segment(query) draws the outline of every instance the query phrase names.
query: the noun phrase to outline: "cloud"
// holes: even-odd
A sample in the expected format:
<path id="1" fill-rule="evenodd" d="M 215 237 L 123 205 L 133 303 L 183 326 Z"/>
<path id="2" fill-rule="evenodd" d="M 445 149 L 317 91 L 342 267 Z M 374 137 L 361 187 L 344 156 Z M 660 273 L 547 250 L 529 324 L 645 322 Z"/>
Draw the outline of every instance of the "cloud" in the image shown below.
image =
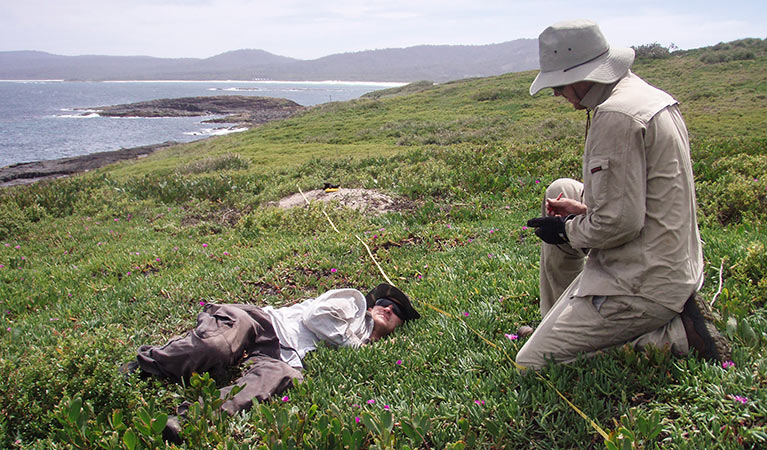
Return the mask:
<path id="1" fill-rule="evenodd" d="M 518 1 L 498 0 L 335 0 L 329 3 L 310 0 L 77 0 L 54 2 L 46 0 L 7 1 L 0 17 L 0 50 L 34 49 L 66 54 L 146 55 L 168 57 L 205 57 L 240 48 L 256 48 L 291 57 L 311 59 L 335 53 L 426 44 L 486 44 L 522 38 L 535 38 L 548 25 L 561 19 L 585 17 L 597 20 L 613 44 L 624 46 L 655 42 L 667 45 L 672 42 L 685 49 L 748 36 L 765 37 L 765 10 L 755 2 L 729 2 L 725 4 L 709 2 L 645 0 L 641 5 L 627 0 L 598 0 L 586 3 L 575 3 L 563 0 Z"/>

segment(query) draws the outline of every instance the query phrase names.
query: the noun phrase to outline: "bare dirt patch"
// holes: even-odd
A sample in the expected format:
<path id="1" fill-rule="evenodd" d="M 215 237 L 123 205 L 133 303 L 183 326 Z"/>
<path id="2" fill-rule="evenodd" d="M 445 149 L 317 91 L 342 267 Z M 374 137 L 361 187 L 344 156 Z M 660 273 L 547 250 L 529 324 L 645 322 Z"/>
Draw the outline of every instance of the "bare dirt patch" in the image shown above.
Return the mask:
<path id="1" fill-rule="evenodd" d="M 309 202 L 336 202 L 340 206 L 378 215 L 393 211 L 399 211 L 412 208 L 412 203 L 404 199 L 392 197 L 386 194 L 374 190 L 354 188 L 341 188 L 337 191 L 333 192 L 326 192 L 321 189 L 309 191 L 304 193 Z M 284 209 L 306 206 L 306 201 L 303 195 L 299 192 L 271 204 Z"/>

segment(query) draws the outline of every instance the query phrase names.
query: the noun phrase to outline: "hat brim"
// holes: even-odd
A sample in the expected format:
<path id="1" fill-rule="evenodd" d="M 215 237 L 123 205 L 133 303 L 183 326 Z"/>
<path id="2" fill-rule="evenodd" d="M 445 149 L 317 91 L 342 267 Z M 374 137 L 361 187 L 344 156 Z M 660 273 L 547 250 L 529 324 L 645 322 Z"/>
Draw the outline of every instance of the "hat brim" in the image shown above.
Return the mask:
<path id="1" fill-rule="evenodd" d="M 529 94 L 533 95 L 545 88 L 568 85 L 582 81 L 590 81 L 608 84 L 616 81 L 625 75 L 633 63 L 635 55 L 634 50 L 630 48 L 621 48 L 611 47 L 607 53 L 589 62 L 573 68 L 539 73 L 531 85 Z"/>
<path id="2" fill-rule="evenodd" d="M 401 291 L 395 287 L 386 283 L 382 283 L 370 291 L 366 296 L 367 307 L 372 308 L 375 304 L 376 300 L 383 298 L 389 299 L 397 304 L 403 312 L 405 316 L 404 320 L 420 319 L 420 314 L 414 309 L 408 297 Z"/>

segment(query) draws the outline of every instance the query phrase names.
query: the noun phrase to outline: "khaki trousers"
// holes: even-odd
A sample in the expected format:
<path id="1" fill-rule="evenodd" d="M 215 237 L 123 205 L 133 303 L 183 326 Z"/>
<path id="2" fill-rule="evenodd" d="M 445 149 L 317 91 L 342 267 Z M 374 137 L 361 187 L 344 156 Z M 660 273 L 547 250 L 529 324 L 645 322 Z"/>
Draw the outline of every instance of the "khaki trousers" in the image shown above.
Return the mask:
<path id="1" fill-rule="evenodd" d="M 575 361 L 578 354 L 592 355 L 597 351 L 629 343 L 637 349 L 652 345 L 660 348 L 669 347 L 675 354 L 685 354 L 689 351 L 686 336 L 679 314 L 654 302 L 635 296 L 576 296 L 586 256 L 581 250 L 573 248 L 566 244 L 554 245 L 542 243 L 540 267 L 540 306 L 543 320 L 516 356 L 517 363 L 529 368 L 540 369 L 550 360 L 560 364 Z M 580 182 L 570 179 L 558 179 L 547 189 L 543 205 L 543 215 L 546 215 L 545 198 L 555 198 L 562 194 L 562 198 L 569 198 L 581 201 L 583 186 Z"/>
<path id="2" fill-rule="evenodd" d="M 252 408 L 253 400 L 263 401 L 286 390 L 303 379 L 300 371 L 280 360 L 280 345 L 269 316 L 259 308 L 251 305 L 222 305 L 208 304 L 198 316 L 196 328 L 185 335 L 171 340 L 163 346 L 143 346 L 139 348 L 137 358 L 140 368 L 145 372 L 178 380 L 187 379 L 194 373 L 214 372 L 221 373 L 233 366 L 242 365 L 246 367 L 241 377 L 236 380 L 235 385 L 245 386 L 242 391 L 221 406 L 231 414 Z M 232 390 L 233 385 L 221 389 L 222 399 Z"/>

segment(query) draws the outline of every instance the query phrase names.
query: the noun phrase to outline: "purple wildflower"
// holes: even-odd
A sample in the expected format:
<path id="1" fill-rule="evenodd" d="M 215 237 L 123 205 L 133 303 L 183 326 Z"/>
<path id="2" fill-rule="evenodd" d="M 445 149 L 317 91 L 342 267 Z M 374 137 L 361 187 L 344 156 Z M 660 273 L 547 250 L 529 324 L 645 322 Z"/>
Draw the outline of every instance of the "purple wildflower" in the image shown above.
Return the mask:
<path id="1" fill-rule="evenodd" d="M 736 396 L 732 396 L 732 399 L 742 404 L 746 404 L 749 400 L 747 397 L 743 396 L 735 395 Z"/>

